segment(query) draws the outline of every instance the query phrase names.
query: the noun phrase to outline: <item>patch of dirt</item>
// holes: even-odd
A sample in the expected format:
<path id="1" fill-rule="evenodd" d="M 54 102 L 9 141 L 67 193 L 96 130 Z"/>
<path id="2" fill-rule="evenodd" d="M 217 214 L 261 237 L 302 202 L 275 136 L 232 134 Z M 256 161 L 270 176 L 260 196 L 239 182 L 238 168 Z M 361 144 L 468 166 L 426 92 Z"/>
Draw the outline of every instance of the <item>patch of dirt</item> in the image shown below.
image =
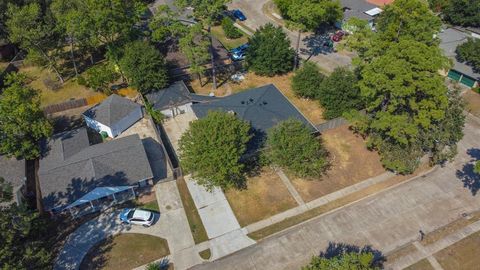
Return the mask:
<path id="1" fill-rule="evenodd" d="M 365 142 L 361 137 L 356 135 L 345 126 L 326 131 L 321 135 L 324 145 L 330 153 L 331 161 L 331 168 L 324 176 L 318 179 L 308 180 L 289 175 L 289 177 L 297 190 L 305 201 L 311 201 L 317 198 L 362 181 L 372 177 L 377 176 L 385 172 L 381 164 L 379 155 L 375 151 L 370 151 L 365 147 Z"/>
<path id="2" fill-rule="evenodd" d="M 247 183 L 247 188 L 243 190 L 230 189 L 225 192 L 226 197 L 239 222 L 242 227 L 264 219 L 294 207 L 297 206 L 295 201 L 286 188 L 277 174 L 269 167 L 264 167 L 258 176 L 248 178 Z"/>
<path id="3" fill-rule="evenodd" d="M 469 269 L 477 269 L 480 264 L 480 253 L 479 249 L 480 237 L 480 232 L 476 232 L 468 237 L 446 248 L 435 254 L 435 257 L 443 268 L 446 270 Z"/>
<path id="4" fill-rule="evenodd" d="M 467 90 L 463 96 L 464 99 L 466 103 L 466 110 L 474 115 L 478 117 L 480 117 L 480 94 L 477 93 L 472 90 Z"/>

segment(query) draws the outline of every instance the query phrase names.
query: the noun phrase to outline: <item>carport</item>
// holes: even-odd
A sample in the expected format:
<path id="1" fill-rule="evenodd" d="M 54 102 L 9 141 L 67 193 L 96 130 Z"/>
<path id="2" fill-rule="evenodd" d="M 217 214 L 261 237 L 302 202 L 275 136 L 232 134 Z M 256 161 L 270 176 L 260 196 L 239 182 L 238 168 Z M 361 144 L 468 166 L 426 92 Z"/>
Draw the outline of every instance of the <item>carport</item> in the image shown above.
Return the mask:
<path id="1" fill-rule="evenodd" d="M 64 210 L 68 210 L 74 218 L 85 214 L 94 212 L 98 210 L 102 210 L 108 208 L 113 205 L 127 201 L 136 197 L 134 186 L 120 186 L 118 187 L 98 187 L 93 190 L 71 204 L 67 206 Z"/>

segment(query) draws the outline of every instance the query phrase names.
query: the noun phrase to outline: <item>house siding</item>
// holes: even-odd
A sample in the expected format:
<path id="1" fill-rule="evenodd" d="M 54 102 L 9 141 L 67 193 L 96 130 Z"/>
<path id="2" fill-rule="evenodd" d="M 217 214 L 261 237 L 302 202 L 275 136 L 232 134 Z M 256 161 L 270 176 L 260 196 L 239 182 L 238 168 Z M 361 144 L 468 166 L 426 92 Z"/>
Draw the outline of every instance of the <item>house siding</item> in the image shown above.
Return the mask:
<path id="1" fill-rule="evenodd" d="M 109 135 L 107 136 L 114 138 L 113 133 L 111 128 L 103 124 L 88 117 L 84 115 L 84 119 L 87 126 L 99 132 L 105 132 Z"/>

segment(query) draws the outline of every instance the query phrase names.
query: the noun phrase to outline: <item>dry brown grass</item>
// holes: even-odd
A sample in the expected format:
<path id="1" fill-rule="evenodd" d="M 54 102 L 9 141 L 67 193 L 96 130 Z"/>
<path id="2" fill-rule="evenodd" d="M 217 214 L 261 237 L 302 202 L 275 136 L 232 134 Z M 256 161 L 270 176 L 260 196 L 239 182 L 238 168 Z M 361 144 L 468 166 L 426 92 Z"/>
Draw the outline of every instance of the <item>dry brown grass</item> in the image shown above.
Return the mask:
<path id="1" fill-rule="evenodd" d="M 347 126 L 343 126 L 338 128 L 326 131 L 321 135 L 325 146 L 330 154 L 332 165 L 327 174 L 319 179 L 307 180 L 288 175 L 297 190 L 305 201 L 311 201 L 317 198 L 367 179 L 384 173 L 385 171 L 381 164 L 379 155 L 376 152 L 370 151 L 366 148 L 364 140 L 349 130 Z"/>
<path id="2" fill-rule="evenodd" d="M 479 247 L 480 241 L 480 232 L 476 232 L 468 237 L 440 251 L 434 255 L 442 267 L 446 270 L 455 270 L 460 269 L 464 270 L 475 269 L 479 269 L 480 261 L 480 251 Z"/>
<path id="3" fill-rule="evenodd" d="M 24 66 L 20 68 L 20 72 L 27 74 L 32 80 L 30 84 L 31 87 L 39 91 L 40 95 L 41 105 L 44 106 L 55 104 L 67 101 L 71 99 L 76 99 L 87 98 L 93 96 L 98 95 L 98 93 L 91 90 L 84 86 L 80 85 L 73 80 L 68 80 L 62 85 L 60 89 L 56 90 L 51 90 L 46 87 L 43 81 L 48 78 L 55 78 L 54 74 L 48 70 L 44 69 L 34 66 Z"/>
<path id="4" fill-rule="evenodd" d="M 480 94 L 477 93 L 472 90 L 468 90 L 463 96 L 463 97 L 466 102 L 466 110 L 478 117 L 480 117 Z"/>
<path id="5" fill-rule="evenodd" d="M 447 224 L 447 225 L 425 235 L 425 236 L 422 242 L 423 245 L 429 245 L 455 232 L 475 222 L 480 220 L 480 210 L 469 215 L 469 218 L 462 218 L 458 219 L 451 223 Z"/>
<path id="6" fill-rule="evenodd" d="M 277 174 L 269 167 L 265 167 L 258 176 L 249 178 L 247 182 L 247 189 L 243 190 L 239 190 L 231 189 L 225 192 L 227 199 L 239 222 L 242 227 L 272 216 L 276 214 L 297 206 L 295 201 L 286 188 Z"/>
<path id="7" fill-rule="evenodd" d="M 224 83 L 214 92 L 216 96 L 224 96 L 269 84 L 274 84 L 304 115 L 308 119 L 314 124 L 320 124 L 326 121 L 323 117 L 323 109 L 318 102 L 314 100 L 296 97 L 291 87 L 291 80 L 293 73 L 285 75 L 269 77 L 257 75 L 251 72 L 250 72 L 245 75 L 245 80 L 239 83 L 228 81 Z M 198 80 L 194 80 L 190 82 L 190 86 L 196 94 L 208 95 L 212 90 L 212 86 L 211 82 L 201 86 Z M 204 77 L 203 80 L 207 80 Z"/>
<path id="8" fill-rule="evenodd" d="M 418 249 L 411 243 L 407 245 L 397 249 L 392 252 L 388 254 L 386 258 L 388 263 L 389 262 L 392 263 L 401 258 L 410 254 L 412 254 L 418 251 Z"/>

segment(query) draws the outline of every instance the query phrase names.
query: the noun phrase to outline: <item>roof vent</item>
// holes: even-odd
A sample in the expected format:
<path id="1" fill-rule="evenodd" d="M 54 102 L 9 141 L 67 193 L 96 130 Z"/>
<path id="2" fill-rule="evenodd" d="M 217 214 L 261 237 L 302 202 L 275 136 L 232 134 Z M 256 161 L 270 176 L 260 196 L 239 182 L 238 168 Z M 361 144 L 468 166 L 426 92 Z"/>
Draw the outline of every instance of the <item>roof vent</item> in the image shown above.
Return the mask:
<path id="1" fill-rule="evenodd" d="M 244 105 L 245 103 L 245 101 L 241 101 L 241 104 Z"/>
<path id="2" fill-rule="evenodd" d="M 255 101 L 253 100 L 255 99 L 251 98 L 248 100 L 252 103 Z"/>
<path id="3" fill-rule="evenodd" d="M 263 105 L 267 105 L 268 103 L 265 101 L 262 102 Z"/>

